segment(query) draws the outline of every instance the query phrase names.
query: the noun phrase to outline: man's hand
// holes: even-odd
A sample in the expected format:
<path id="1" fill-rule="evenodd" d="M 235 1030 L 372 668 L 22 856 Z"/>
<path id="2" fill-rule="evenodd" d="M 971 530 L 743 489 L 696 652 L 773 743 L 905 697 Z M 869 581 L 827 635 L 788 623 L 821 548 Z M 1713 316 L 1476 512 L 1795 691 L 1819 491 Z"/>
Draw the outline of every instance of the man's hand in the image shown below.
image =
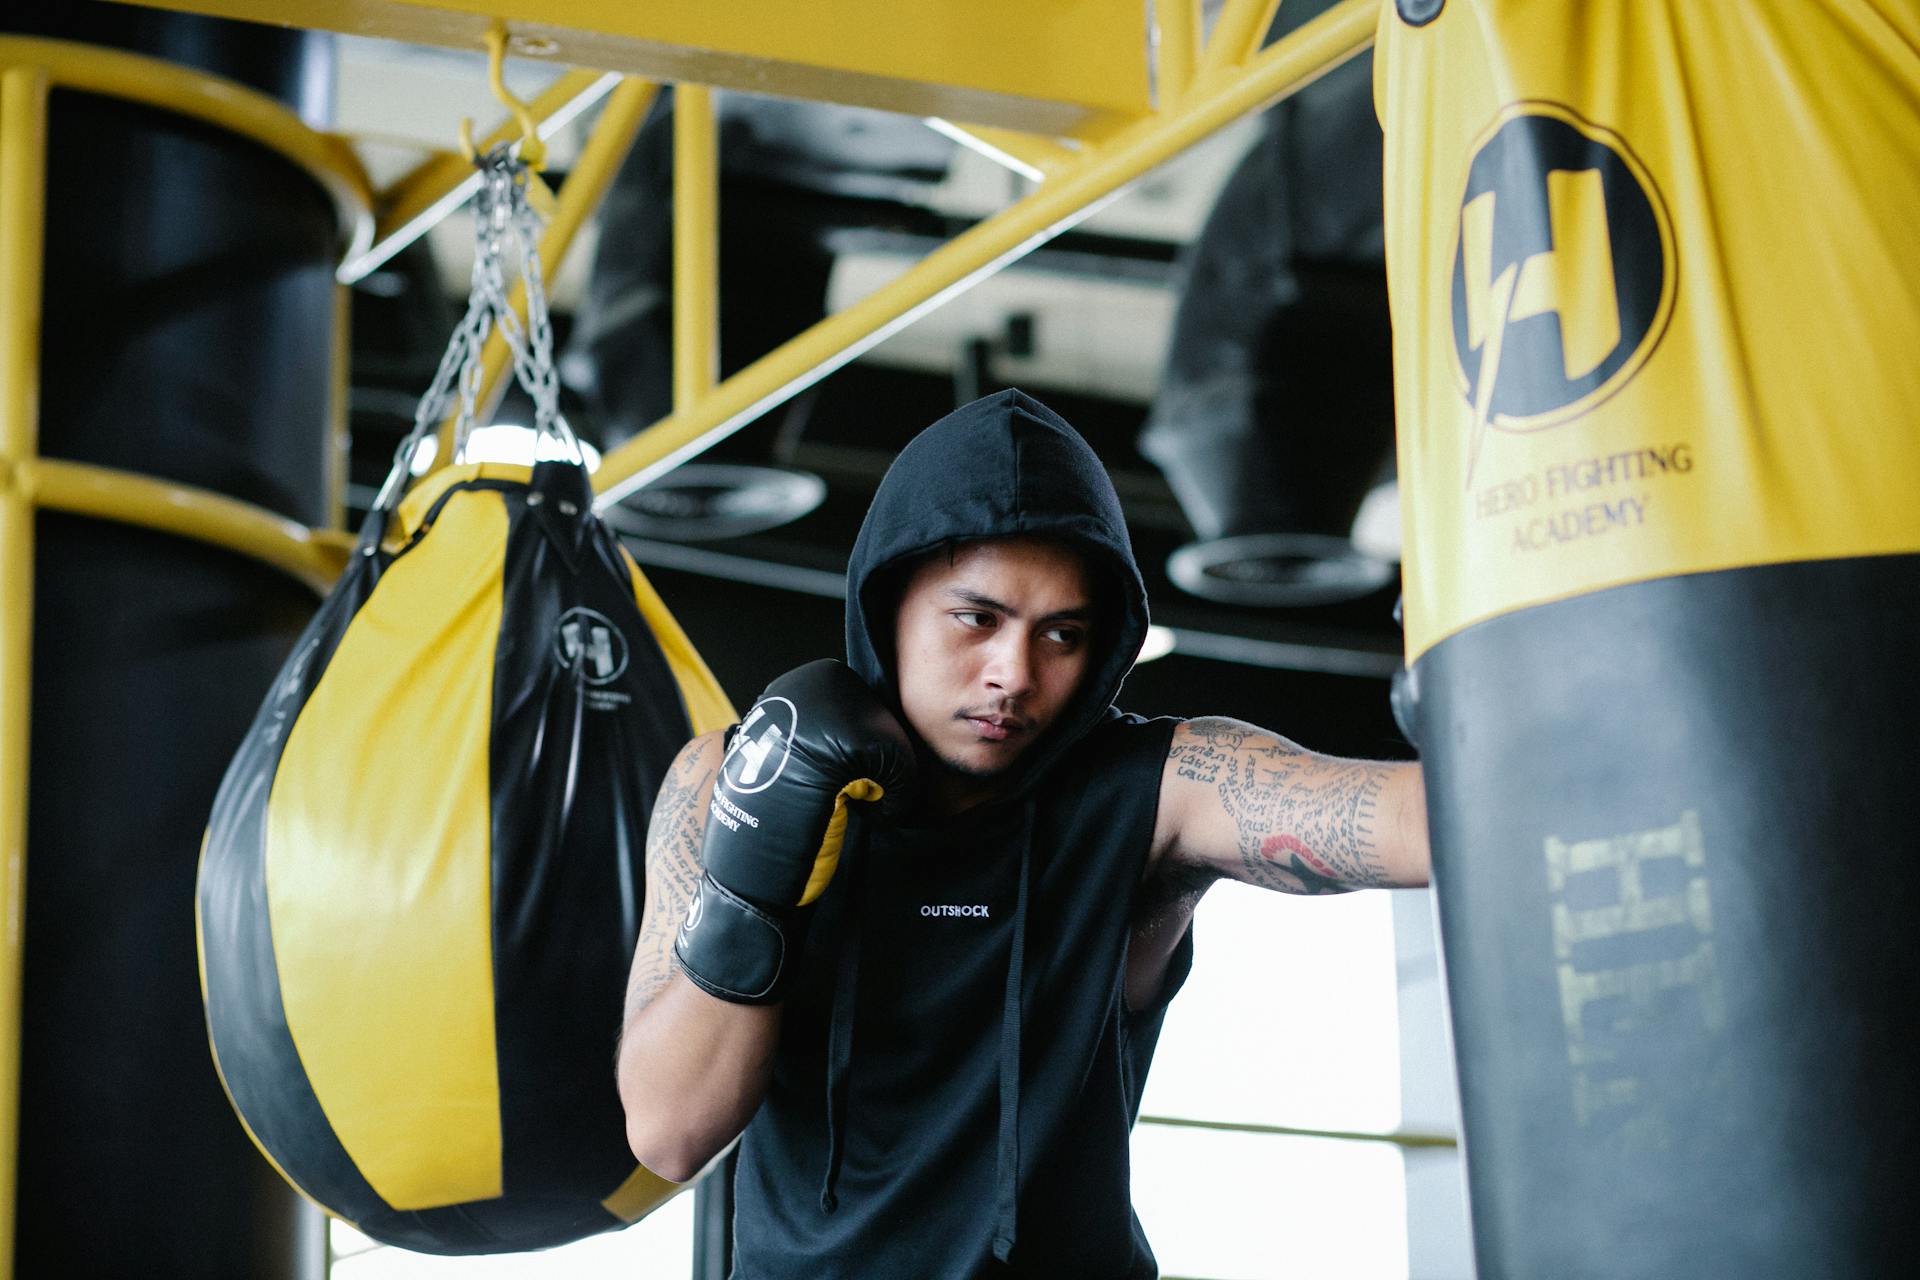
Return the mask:
<path id="1" fill-rule="evenodd" d="M 708 994 L 735 1003 L 753 1004 L 777 1001 L 799 938 L 791 926 L 797 911 L 819 897 L 836 869 L 843 844 L 850 799 L 899 808 L 914 771 L 912 747 L 905 730 L 858 676 L 839 661 L 823 660 L 802 666 L 771 683 L 731 739 L 708 809 L 702 859 L 705 872 L 678 932 L 674 953 L 687 977 Z"/>
<path id="2" fill-rule="evenodd" d="M 1175 732 L 1163 776 L 1151 867 L 1164 872 L 1169 865 L 1193 867 L 1280 892 L 1319 894 L 1371 887 L 1418 887 L 1428 883 L 1429 857 L 1423 782 L 1418 764 L 1347 760 L 1319 755 L 1251 725 L 1224 718 L 1202 718 L 1183 724 Z"/>
<path id="3" fill-rule="evenodd" d="M 646 900 L 629 985 L 616 1070 L 630 1145 L 642 1165 L 673 1182 L 689 1182 L 736 1137 L 764 1098 L 780 1026 L 779 1006 L 752 1007 L 722 1003 L 699 991 L 679 973 L 672 954 L 673 941 L 701 880 L 699 859 L 708 801 L 722 758 L 721 734 L 717 731 L 693 739 L 677 756 L 655 800 L 648 837 Z"/>
<path id="4" fill-rule="evenodd" d="M 848 796 L 899 802 L 912 761 L 905 734 L 850 670 L 836 664 L 813 664 L 777 681 L 734 735 L 725 756 L 718 733 L 698 737 L 681 751 L 660 790 L 649 829 L 647 900 L 631 976 L 617 1070 L 630 1145 L 643 1166 L 672 1181 L 688 1181 L 708 1166 L 744 1128 L 765 1097 L 780 1029 L 779 963 L 768 969 L 764 945 L 771 940 L 783 962 L 793 915 L 824 889 L 838 859 Z M 742 947 L 719 946 L 729 914 L 748 939 Z M 745 1003 L 742 995 L 764 989 L 760 1004 Z M 715 908 L 722 891 L 734 900 Z"/>

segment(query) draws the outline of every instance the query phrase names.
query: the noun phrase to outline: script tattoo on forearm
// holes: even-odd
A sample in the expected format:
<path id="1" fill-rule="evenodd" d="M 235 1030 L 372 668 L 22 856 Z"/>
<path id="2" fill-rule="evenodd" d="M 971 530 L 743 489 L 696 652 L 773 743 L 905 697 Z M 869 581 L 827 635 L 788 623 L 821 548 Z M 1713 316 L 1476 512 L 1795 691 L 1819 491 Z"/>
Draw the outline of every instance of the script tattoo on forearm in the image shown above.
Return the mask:
<path id="1" fill-rule="evenodd" d="M 672 950 L 675 934 L 699 883 L 706 810 L 701 797 L 713 770 L 705 752 L 677 759 L 662 784 L 652 812 L 647 839 L 647 899 L 628 988 L 626 1008 L 628 1018 L 651 1002 L 673 974 Z"/>
<path id="2" fill-rule="evenodd" d="M 1324 757 L 1233 720 L 1208 718 L 1189 722 L 1170 753 L 1179 775 L 1213 788 L 1235 828 L 1245 881 L 1266 888 L 1301 894 L 1325 894 L 1389 883 L 1379 846 L 1380 800 L 1391 773 L 1389 765 Z"/>

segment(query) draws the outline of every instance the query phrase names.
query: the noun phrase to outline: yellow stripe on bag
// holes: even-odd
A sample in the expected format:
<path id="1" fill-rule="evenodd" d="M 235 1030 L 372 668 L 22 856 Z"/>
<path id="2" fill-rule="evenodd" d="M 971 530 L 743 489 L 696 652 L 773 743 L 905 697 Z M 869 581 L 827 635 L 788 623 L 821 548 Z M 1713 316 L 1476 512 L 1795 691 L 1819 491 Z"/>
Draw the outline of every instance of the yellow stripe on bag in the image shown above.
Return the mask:
<path id="1" fill-rule="evenodd" d="M 499 1196 L 504 1183 L 492 968 L 490 748 L 494 655 L 500 619 L 507 518 L 499 493 L 467 491 L 449 499 L 428 537 L 393 564 L 353 622 L 290 735 L 269 804 L 266 867 L 268 904 L 287 1024 L 315 1094 L 340 1141 L 371 1186 L 396 1210 L 418 1209 Z"/>
<path id="2" fill-rule="evenodd" d="M 637 605 L 668 663 L 682 694 L 692 731 L 695 736 L 733 724 L 739 717 L 706 664 L 624 547 L 621 552 L 628 566 Z"/>

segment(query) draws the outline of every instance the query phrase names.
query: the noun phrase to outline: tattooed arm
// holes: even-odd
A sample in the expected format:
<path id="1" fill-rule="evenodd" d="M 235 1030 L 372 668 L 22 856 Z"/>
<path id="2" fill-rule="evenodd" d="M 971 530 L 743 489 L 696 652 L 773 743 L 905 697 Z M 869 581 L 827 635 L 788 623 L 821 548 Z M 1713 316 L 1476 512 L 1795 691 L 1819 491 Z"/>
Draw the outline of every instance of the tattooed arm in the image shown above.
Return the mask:
<path id="1" fill-rule="evenodd" d="M 1164 770 L 1152 861 L 1158 875 L 1177 867 L 1197 868 L 1283 893 L 1320 894 L 1359 888 L 1420 886 L 1428 882 L 1428 850 L 1423 782 L 1418 764 L 1348 760 L 1319 755 L 1254 726 L 1226 718 L 1202 718 L 1177 728 Z"/>
<path id="2" fill-rule="evenodd" d="M 707 995 L 680 973 L 673 957 L 673 941 L 701 876 L 700 856 L 709 800 L 722 756 L 720 733 L 696 737 L 676 757 L 656 799 L 648 831 L 646 903 L 626 996 L 624 1021 L 616 1063 L 618 1086 L 626 1114 L 628 1142 L 639 1162 L 671 1182 L 691 1180 L 740 1133 L 765 1095 L 781 1021 L 778 1007 L 731 1004 Z"/>

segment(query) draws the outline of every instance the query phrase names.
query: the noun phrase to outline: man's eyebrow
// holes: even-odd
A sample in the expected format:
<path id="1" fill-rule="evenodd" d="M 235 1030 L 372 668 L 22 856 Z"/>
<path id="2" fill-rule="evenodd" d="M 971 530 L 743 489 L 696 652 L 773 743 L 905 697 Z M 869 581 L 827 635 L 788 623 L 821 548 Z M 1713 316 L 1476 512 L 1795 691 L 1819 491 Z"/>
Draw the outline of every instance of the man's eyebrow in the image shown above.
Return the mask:
<path id="1" fill-rule="evenodd" d="M 1003 602 L 984 594 L 957 587 L 946 588 L 945 593 L 952 601 L 985 611 L 997 612 L 1011 618 L 1021 617 L 1019 611 Z M 1040 622 L 1090 621 L 1094 612 L 1091 604 L 1079 604 L 1043 615 Z"/>

